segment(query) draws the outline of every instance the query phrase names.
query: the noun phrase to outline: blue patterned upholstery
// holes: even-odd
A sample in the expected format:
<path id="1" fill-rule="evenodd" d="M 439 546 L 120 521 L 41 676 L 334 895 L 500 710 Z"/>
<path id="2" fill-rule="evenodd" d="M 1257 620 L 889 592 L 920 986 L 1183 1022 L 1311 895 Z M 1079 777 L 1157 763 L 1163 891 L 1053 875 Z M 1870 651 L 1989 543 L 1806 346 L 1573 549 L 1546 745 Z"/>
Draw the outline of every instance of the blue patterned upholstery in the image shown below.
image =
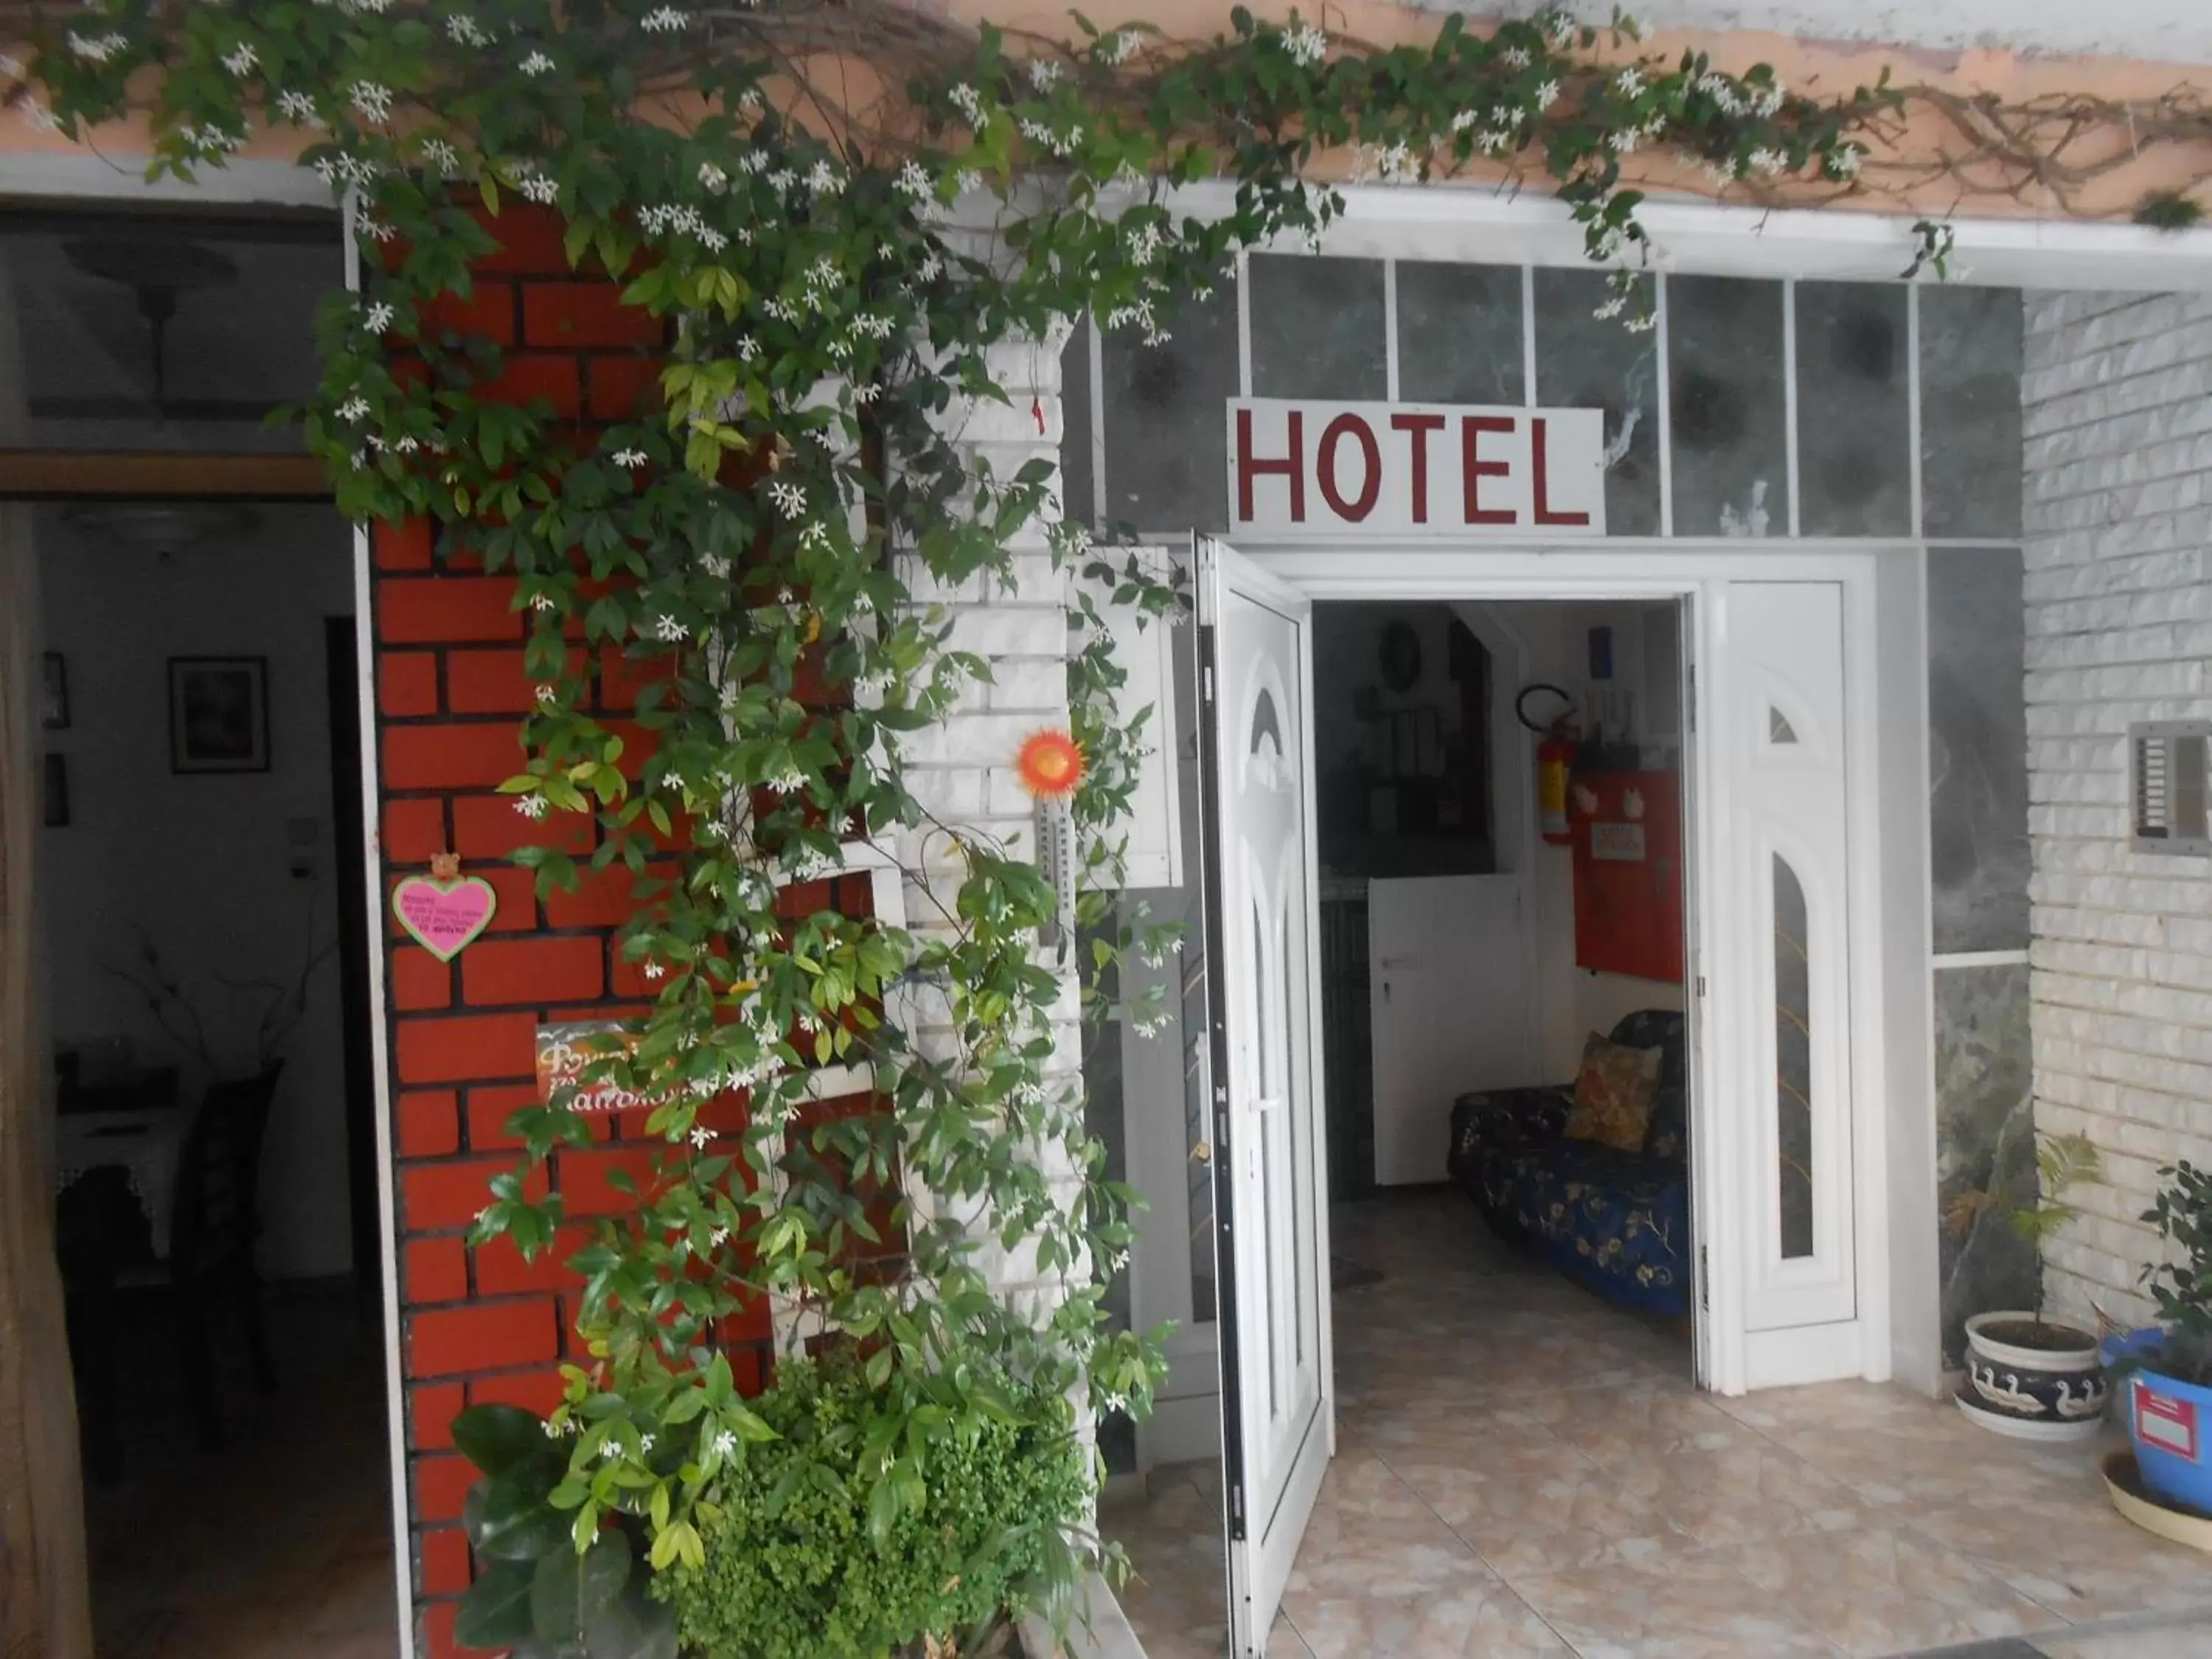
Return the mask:
<path id="1" fill-rule="evenodd" d="M 1526 1246 L 1574 1278 L 1611 1298 L 1668 1314 L 1687 1314 L 1692 1286 L 1686 1174 L 1686 1118 L 1682 1015 L 1662 1010 L 1627 1015 L 1611 1033 L 1615 1042 L 1666 1050 L 1645 1145 L 1641 1154 L 1563 1137 L 1571 1087 L 1504 1091 L 1462 1096 L 1455 1105 L 1449 1169 L 1496 1232 Z"/>

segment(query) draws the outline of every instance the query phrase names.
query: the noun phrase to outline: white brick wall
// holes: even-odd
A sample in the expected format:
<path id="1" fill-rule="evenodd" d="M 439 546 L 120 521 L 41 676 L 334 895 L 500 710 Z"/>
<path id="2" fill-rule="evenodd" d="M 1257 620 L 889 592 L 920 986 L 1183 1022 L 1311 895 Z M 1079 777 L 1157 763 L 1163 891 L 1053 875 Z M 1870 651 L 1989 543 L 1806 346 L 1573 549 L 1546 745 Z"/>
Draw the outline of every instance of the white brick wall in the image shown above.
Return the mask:
<path id="1" fill-rule="evenodd" d="M 2084 1315 L 2091 1301 L 2117 1318 L 2146 1314 L 2136 1281 L 2156 1241 L 2136 1219 L 2155 1188 L 2157 1165 L 2179 1157 L 2212 1163 L 2212 860 L 2134 854 L 2128 846 L 2125 729 L 2134 721 L 2212 714 L 2212 296 L 2071 294 L 2027 296 L 2026 366 L 2027 694 L 2033 854 L 2032 987 L 2037 1125 L 2048 1132 L 2087 1131 L 2105 1152 L 2108 1184 L 2080 1195 L 2088 1214 L 2048 1250 L 2047 1287 L 2056 1307 Z"/>
<path id="2" fill-rule="evenodd" d="M 1069 719 L 1066 663 L 1067 635 L 1061 575 L 1054 568 L 1042 521 L 1016 536 L 1011 579 L 975 579 L 951 590 L 935 585 L 909 560 L 902 572 L 916 597 L 943 607 L 952 623 L 949 647 L 983 656 L 993 672 L 946 723 L 908 735 L 902 742 L 908 785 L 923 806 L 945 827 L 1035 856 L 1030 802 L 1017 785 L 1012 762 L 1021 741 L 1041 726 L 1066 726 Z M 1013 342 L 993 349 L 991 368 L 1012 404 L 957 406 L 945 416 L 945 428 L 969 455 L 987 458 L 994 475 L 1007 478 L 1035 456 L 1057 463 L 1062 429 L 1058 346 Z M 937 930 L 950 913 L 964 871 L 951 837 L 933 828 L 903 838 L 897 856 L 908 872 L 925 871 L 928 879 L 907 885 L 908 925 L 921 933 Z M 1077 994 L 1071 961 L 1050 1018 L 1056 1050 L 1047 1068 L 1047 1086 L 1071 1089 L 1079 1085 L 1080 1054 Z M 1034 1298 L 1040 1313 L 1050 1305 L 1054 1291 L 1038 1279 L 1025 1248 L 1009 1254 L 991 1246 L 980 1262 L 1001 1287 Z M 951 1034 L 922 1006 L 918 1038 L 926 1050 L 945 1053 Z M 1048 1166 L 1073 1195 L 1073 1172 L 1061 1162 Z M 1057 1146 L 1039 1155 L 1065 1159 Z"/>

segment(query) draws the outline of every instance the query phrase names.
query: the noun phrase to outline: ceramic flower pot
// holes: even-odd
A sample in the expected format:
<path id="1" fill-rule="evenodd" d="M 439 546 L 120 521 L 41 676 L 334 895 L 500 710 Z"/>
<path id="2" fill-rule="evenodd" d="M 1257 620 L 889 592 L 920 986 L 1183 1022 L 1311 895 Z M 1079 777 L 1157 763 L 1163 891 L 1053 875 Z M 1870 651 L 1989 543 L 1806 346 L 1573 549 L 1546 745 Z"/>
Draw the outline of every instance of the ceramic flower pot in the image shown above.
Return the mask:
<path id="1" fill-rule="evenodd" d="M 2142 1480 L 2156 1498 L 2203 1516 L 2212 1516 L 2212 1450 L 2206 1443 L 2212 1431 L 2212 1389 L 2160 1373 L 2153 1357 L 2126 1377 L 2125 1421 Z M 2106 1359 L 2115 1361 L 2144 1352 L 2154 1355 L 2164 1333 L 2154 1327 L 2132 1332 L 2106 1344 Z"/>
<path id="2" fill-rule="evenodd" d="M 1962 1413 L 1992 1431 L 2018 1438 L 2049 1441 L 2085 1440 L 2097 1433 L 2109 1395 L 2097 1339 L 2089 1333 L 2023 1311 L 2001 1310 L 1978 1315 L 1966 1323 L 1968 1348 L 1965 1376 L 1956 1400 Z"/>

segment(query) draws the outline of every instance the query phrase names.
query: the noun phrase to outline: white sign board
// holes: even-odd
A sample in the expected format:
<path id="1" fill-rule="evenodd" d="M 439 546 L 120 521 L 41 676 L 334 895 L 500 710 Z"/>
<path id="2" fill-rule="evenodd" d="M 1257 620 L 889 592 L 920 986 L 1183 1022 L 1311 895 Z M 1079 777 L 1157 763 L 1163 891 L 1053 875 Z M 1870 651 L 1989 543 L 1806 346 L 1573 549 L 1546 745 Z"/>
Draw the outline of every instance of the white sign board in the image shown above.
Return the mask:
<path id="1" fill-rule="evenodd" d="M 1262 534 L 1339 532 L 1353 537 L 1429 538 L 1595 536 L 1605 533 L 1603 411 L 1599 410 L 1234 398 L 1228 403 L 1228 492 L 1232 531 Z"/>

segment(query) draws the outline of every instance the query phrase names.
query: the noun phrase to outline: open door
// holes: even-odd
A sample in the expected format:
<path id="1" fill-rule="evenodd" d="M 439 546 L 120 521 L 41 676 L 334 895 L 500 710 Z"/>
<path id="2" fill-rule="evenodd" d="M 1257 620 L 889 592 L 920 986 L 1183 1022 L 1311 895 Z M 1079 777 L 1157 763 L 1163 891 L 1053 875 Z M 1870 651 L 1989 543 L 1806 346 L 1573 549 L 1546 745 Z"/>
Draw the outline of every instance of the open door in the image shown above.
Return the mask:
<path id="1" fill-rule="evenodd" d="M 1333 1387 L 1328 1340 L 1327 1224 L 1319 1170 L 1322 1128 L 1315 1000 L 1318 975 L 1313 917 L 1310 604 L 1223 544 L 1202 542 L 1199 555 L 1200 672 L 1205 747 L 1207 956 L 1219 971 L 1210 1016 L 1224 1482 L 1232 1656 L 1257 1659 L 1264 1648 L 1333 1445 Z"/>
<path id="2" fill-rule="evenodd" d="M 1740 1143 L 1753 1153 L 1739 1212 L 1749 1218 L 1744 1323 L 1753 1336 L 1753 1381 L 1798 1381 L 1856 1373 L 1856 1346 L 1825 1344 L 1811 1333 L 1846 1324 L 1856 1316 L 1847 824 L 1849 820 L 1843 588 L 1836 582 L 1735 582 L 1729 585 L 1729 683 L 1722 740 L 1735 841 L 1736 914 L 1743 919 L 1744 1008 L 1749 1024 Z"/>

